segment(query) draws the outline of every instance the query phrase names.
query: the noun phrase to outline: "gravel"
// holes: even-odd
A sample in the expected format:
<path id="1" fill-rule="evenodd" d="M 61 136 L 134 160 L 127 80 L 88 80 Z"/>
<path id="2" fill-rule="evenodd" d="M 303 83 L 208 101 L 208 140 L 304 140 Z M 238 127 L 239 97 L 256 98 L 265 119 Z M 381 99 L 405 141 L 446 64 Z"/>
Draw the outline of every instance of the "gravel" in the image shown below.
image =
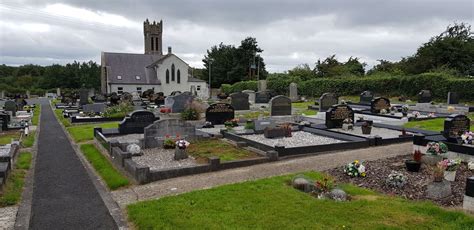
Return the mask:
<path id="1" fill-rule="evenodd" d="M 174 160 L 174 150 L 169 149 L 155 148 L 150 149 L 143 149 L 143 156 L 136 156 L 132 157 L 132 160 L 141 165 L 150 167 L 150 170 L 159 170 L 185 167 L 199 165 L 194 158 L 190 156 L 186 159 L 180 160 L 178 161 Z"/>
<path id="2" fill-rule="evenodd" d="M 366 168 L 367 176 L 352 178 L 343 173 L 343 167 L 334 168 L 326 171 L 329 174 L 335 177 L 336 181 L 340 183 L 352 183 L 358 186 L 376 190 L 376 191 L 391 195 L 398 195 L 405 198 L 415 200 L 428 200 L 425 195 L 427 185 L 433 181 L 432 172 L 426 165 L 422 165 L 420 172 L 408 172 L 405 167 L 404 161 L 411 158 L 412 155 L 407 155 L 367 162 L 363 163 Z M 440 205 L 454 207 L 461 206 L 462 204 L 465 190 L 466 178 L 474 175 L 474 172 L 468 170 L 467 166 L 464 162 L 457 171 L 456 180 L 451 183 L 452 195 L 434 202 Z M 385 184 L 385 180 L 392 170 L 400 172 L 407 176 L 407 184 L 401 189 L 389 187 Z"/>
<path id="3" fill-rule="evenodd" d="M 401 131 L 388 129 L 384 128 L 372 127 L 371 132 L 371 134 L 367 135 L 366 134 L 362 134 L 362 128 L 359 126 L 354 126 L 354 130 L 343 130 L 342 128 L 338 128 L 332 129 L 331 130 L 339 132 L 344 133 L 355 135 L 363 137 L 374 136 L 378 135 L 384 139 L 391 138 L 397 138 L 402 134 Z M 413 133 L 407 132 L 405 133 L 409 134 Z"/>
<path id="4" fill-rule="evenodd" d="M 106 139 L 112 140 L 116 140 L 120 143 L 138 143 L 139 141 L 139 139 L 143 139 L 144 138 L 144 134 L 129 134 L 127 135 L 117 136 L 109 137 Z"/>
<path id="5" fill-rule="evenodd" d="M 263 144 L 271 146 L 282 145 L 286 147 L 294 147 L 307 146 L 322 145 L 335 143 L 339 143 L 346 142 L 341 140 L 312 134 L 312 133 L 302 131 L 292 132 L 292 137 L 275 138 L 273 139 L 265 138 L 263 134 L 246 135 L 240 136 L 242 137 L 251 140 L 259 142 Z"/>

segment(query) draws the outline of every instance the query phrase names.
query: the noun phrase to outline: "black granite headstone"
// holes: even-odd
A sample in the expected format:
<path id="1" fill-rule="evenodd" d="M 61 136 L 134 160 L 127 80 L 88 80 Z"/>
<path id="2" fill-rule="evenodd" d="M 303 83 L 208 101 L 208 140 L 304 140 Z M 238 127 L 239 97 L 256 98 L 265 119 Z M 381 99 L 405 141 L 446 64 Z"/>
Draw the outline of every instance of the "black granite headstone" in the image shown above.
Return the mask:
<path id="1" fill-rule="evenodd" d="M 372 92 L 370 91 L 365 91 L 360 94 L 360 104 L 369 105 L 370 105 L 372 100 L 373 100 L 374 96 Z"/>
<path id="2" fill-rule="evenodd" d="M 261 92 L 257 92 L 255 98 L 255 103 L 268 103 L 270 101 L 271 97 L 270 92 L 266 91 L 259 91 Z"/>
<path id="3" fill-rule="evenodd" d="M 371 101 L 371 113 L 381 113 L 379 112 L 383 109 L 387 110 L 387 112 L 390 111 L 391 106 L 390 101 L 389 99 L 382 97 L 377 97 Z"/>
<path id="4" fill-rule="evenodd" d="M 467 116 L 463 115 L 458 115 L 454 114 L 445 119 L 444 124 L 443 136 L 449 141 L 452 142 L 456 142 L 458 137 L 464 133 L 465 132 L 470 130 L 470 120 Z"/>
<path id="5" fill-rule="evenodd" d="M 154 121 L 159 119 L 160 118 L 155 118 L 155 116 L 152 112 L 143 110 L 139 110 L 133 112 L 126 117 L 124 119 L 119 125 L 119 130 L 120 134 L 144 133 L 144 128 L 151 124 L 153 124 Z"/>
<path id="6" fill-rule="evenodd" d="M 326 111 L 334 105 L 338 104 L 338 99 L 336 95 L 332 93 L 324 93 L 319 99 L 319 110 L 320 112 L 324 112 Z"/>
<path id="7" fill-rule="evenodd" d="M 79 96 L 80 102 L 79 102 L 81 106 L 89 103 L 88 102 L 89 91 L 90 90 L 82 88 L 84 89 L 80 89 Z"/>
<path id="8" fill-rule="evenodd" d="M 421 90 L 418 94 L 418 103 L 428 103 L 432 102 L 432 95 L 430 91 L 428 90 Z"/>
<path id="9" fill-rule="evenodd" d="M 1 130 L 4 131 L 8 129 L 8 124 L 10 120 L 10 116 L 7 113 L 0 111 L 0 120 Z"/>
<path id="10" fill-rule="evenodd" d="M 7 101 L 5 101 L 4 106 L 4 110 L 7 111 L 11 111 L 13 116 L 16 116 L 17 106 L 16 102 L 11 100 Z"/>
<path id="11" fill-rule="evenodd" d="M 291 115 L 292 109 L 291 99 L 288 97 L 280 95 L 275 97 L 270 100 L 270 115 L 273 116 L 282 116 Z"/>
<path id="12" fill-rule="evenodd" d="M 206 121 L 210 122 L 214 125 L 220 124 L 224 124 L 224 122 L 234 119 L 235 115 L 235 113 L 234 109 L 230 104 L 224 103 L 214 103 L 216 104 L 211 104 L 206 110 Z"/>
<path id="13" fill-rule="evenodd" d="M 459 100 L 460 98 L 458 93 L 456 92 L 448 92 L 448 95 L 447 104 L 459 104 Z"/>
<path id="14" fill-rule="evenodd" d="M 327 128 L 341 128 L 343 124 L 343 121 L 348 118 L 354 121 L 354 113 L 351 107 L 347 106 L 349 105 L 337 104 L 339 105 L 333 105 L 330 109 L 326 111 L 326 119 L 325 124 Z"/>
<path id="15" fill-rule="evenodd" d="M 248 110 L 250 109 L 249 96 L 248 94 L 239 92 L 238 93 L 234 93 L 230 95 L 232 108 L 233 107 L 236 110 Z"/>

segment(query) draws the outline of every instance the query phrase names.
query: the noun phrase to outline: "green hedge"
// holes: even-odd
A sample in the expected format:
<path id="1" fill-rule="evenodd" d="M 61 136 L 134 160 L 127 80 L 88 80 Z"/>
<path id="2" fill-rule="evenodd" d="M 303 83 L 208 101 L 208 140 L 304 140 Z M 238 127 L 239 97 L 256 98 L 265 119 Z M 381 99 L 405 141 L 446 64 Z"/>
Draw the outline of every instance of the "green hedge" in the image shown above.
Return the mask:
<path id="1" fill-rule="evenodd" d="M 278 94 L 287 95 L 290 82 L 296 82 L 298 86 L 299 95 L 314 97 L 318 97 L 326 92 L 333 92 L 339 95 L 357 95 L 366 90 L 369 90 L 375 93 L 387 96 L 393 96 L 404 95 L 410 97 L 416 96 L 418 92 L 424 89 L 431 90 L 434 98 L 446 100 L 448 91 L 454 91 L 460 93 L 463 100 L 474 100 L 474 79 L 470 78 L 459 78 L 453 77 L 440 73 L 427 73 L 423 74 L 410 76 L 377 76 L 355 77 L 333 78 L 316 78 L 302 82 L 299 77 L 292 77 L 284 74 L 268 77 L 267 82 L 268 89 L 275 90 Z M 233 85 L 222 85 L 222 89 L 227 93 L 235 92 L 247 89 L 256 90 L 256 81 L 248 82 L 240 82 Z M 255 86 L 253 88 L 247 87 L 249 85 Z"/>
<path id="2" fill-rule="evenodd" d="M 257 86 L 257 82 L 255 81 L 240 81 L 242 82 L 238 82 L 232 85 L 228 84 L 222 84 L 221 87 L 222 92 L 228 94 L 245 90 L 252 90 L 257 91 L 258 87 Z"/>

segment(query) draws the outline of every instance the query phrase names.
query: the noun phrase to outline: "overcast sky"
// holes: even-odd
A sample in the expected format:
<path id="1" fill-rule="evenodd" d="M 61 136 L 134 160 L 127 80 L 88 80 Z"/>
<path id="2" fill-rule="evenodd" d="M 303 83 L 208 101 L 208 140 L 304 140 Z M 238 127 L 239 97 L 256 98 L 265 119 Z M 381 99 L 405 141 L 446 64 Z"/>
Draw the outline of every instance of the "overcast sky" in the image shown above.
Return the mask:
<path id="1" fill-rule="evenodd" d="M 48 65 L 54 63 L 64 64 L 75 60 L 82 61 L 93 60 L 100 63 L 100 51 L 143 53 L 143 21 L 148 17 L 150 21 L 163 19 L 163 50 L 172 45 L 175 53 L 194 67 L 202 67 L 202 58 L 208 48 L 219 43 L 239 45 L 241 40 L 248 36 L 256 37 L 260 47 L 264 50 L 262 54 L 270 72 L 280 72 L 290 69 L 299 64 L 308 63 L 312 68 L 317 60 L 336 53 L 339 60 L 343 61 L 352 56 L 358 57 L 371 66 L 379 59 L 396 61 L 405 56 L 412 55 L 420 45 L 441 32 L 449 25 L 456 21 L 474 24 L 474 0 L 401 0 L 397 1 L 379 0 L 327 0 L 323 1 L 311 0 L 239 0 L 160 1 L 152 0 L 137 1 L 114 0 L 66 0 L 62 1 L 48 0 L 0 0 L 0 63 L 10 65 L 32 64 Z"/>

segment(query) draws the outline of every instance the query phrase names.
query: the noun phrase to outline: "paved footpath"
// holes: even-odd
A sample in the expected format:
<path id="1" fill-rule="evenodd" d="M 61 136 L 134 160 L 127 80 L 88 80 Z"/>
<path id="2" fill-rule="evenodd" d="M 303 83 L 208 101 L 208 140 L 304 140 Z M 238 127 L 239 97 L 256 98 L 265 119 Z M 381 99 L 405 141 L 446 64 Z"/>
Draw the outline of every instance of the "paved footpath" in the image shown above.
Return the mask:
<path id="1" fill-rule="evenodd" d="M 30 229 L 118 229 L 108 210 L 95 187 L 82 163 L 73 150 L 72 146 L 62 128 L 56 119 L 51 108 L 48 104 L 43 103 L 41 113 L 40 131 L 34 177 L 33 197 L 31 211 Z"/>
<path id="2" fill-rule="evenodd" d="M 296 158 L 246 167 L 181 177 L 164 180 L 111 192 L 114 199 L 123 209 L 126 205 L 140 201 L 154 199 L 166 196 L 178 194 L 200 189 L 205 189 L 221 185 L 281 175 L 309 171 L 321 171 L 345 165 L 353 160 L 369 161 L 409 154 L 412 150 L 412 143 L 404 143 L 385 146 L 329 153 L 325 154 Z"/>

